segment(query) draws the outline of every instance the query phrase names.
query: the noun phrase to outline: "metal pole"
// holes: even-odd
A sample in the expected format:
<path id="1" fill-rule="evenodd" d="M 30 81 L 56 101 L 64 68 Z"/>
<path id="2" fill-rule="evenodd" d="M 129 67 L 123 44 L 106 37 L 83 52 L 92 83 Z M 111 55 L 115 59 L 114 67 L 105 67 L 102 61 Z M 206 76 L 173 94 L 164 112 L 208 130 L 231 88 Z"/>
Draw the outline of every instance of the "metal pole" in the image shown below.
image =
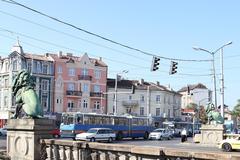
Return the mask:
<path id="1" fill-rule="evenodd" d="M 215 67 L 214 53 L 212 53 L 212 57 L 213 57 L 212 61 L 213 73 L 213 78 L 214 84 L 213 82 L 214 94 L 214 106 L 217 107 L 217 98 L 216 85 L 216 80 Z"/>
<path id="2" fill-rule="evenodd" d="M 117 84 L 118 74 L 116 74 L 115 85 L 115 90 L 114 103 L 114 115 L 118 114 L 117 113 Z"/>
<path id="3" fill-rule="evenodd" d="M 221 114 L 224 119 L 224 80 L 223 65 L 223 48 L 221 48 L 220 57 L 221 71 L 221 80 L 220 78 L 221 88 L 220 92 L 221 96 Z"/>

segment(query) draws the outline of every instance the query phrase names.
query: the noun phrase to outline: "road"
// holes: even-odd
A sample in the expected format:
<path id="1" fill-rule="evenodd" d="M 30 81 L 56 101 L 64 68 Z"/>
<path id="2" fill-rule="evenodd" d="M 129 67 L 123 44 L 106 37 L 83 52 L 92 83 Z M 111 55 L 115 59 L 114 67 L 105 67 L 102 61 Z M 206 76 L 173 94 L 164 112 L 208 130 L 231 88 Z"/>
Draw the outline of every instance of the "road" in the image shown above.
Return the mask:
<path id="1" fill-rule="evenodd" d="M 6 150 L 6 136 L 0 136 L 0 150 Z"/>

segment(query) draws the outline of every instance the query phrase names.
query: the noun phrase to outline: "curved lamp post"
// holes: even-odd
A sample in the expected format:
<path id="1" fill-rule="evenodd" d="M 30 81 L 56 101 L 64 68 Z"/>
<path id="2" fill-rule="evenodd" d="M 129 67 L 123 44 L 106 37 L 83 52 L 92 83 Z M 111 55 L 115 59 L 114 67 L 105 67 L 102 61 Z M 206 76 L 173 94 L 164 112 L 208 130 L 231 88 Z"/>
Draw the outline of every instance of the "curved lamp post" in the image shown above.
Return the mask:
<path id="1" fill-rule="evenodd" d="M 215 53 L 217 53 L 220 49 L 221 51 L 220 56 L 221 72 L 221 92 L 220 90 L 221 96 L 221 114 L 224 118 L 224 83 L 223 66 L 223 49 L 224 47 L 232 44 L 232 41 L 229 41 L 229 42 L 223 45 L 213 52 L 207 50 L 203 48 L 197 47 L 193 47 L 194 50 L 207 52 L 208 53 L 212 55 L 212 62 L 213 76 L 213 80 L 214 84 L 213 82 L 214 96 L 214 103 L 215 107 L 217 107 L 217 103 L 216 86 L 216 77 L 215 68 L 214 57 Z"/>

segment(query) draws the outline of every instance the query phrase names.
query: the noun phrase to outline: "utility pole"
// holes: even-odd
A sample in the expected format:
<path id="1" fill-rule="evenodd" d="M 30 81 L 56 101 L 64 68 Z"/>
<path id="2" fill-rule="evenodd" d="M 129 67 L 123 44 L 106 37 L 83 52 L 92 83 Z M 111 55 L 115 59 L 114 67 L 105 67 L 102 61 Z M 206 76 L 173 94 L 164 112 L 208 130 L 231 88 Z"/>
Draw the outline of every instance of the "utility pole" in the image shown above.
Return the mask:
<path id="1" fill-rule="evenodd" d="M 221 114 L 224 119 L 224 81 L 223 66 L 223 48 L 221 48 L 220 57 L 221 71 L 221 80 L 220 78 L 221 87 L 220 91 L 221 97 Z"/>

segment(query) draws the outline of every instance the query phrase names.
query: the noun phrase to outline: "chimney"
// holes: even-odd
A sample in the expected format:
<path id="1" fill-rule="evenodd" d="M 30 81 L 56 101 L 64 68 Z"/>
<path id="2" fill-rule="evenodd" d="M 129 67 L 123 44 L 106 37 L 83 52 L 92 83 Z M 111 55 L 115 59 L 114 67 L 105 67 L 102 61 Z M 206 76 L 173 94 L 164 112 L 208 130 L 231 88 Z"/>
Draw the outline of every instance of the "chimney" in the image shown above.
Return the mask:
<path id="1" fill-rule="evenodd" d="M 156 81 L 157 86 L 160 86 L 160 82 L 158 81 Z"/>
<path id="2" fill-rule="evenodd" d="M 62 57 L 62 51 L 60 51 L 59 50 L 58 55 L 59 58 Z"/>
<path id="3" fill-rule="evenodd" d="M 49 57 L 49 53 L 45 53 L 45 56 L 48 57 Z"/>
<path id="4" fill-rule="evenodd" d="M 102 61 L 102 57 L 99 57 L 99 61 Z"/>

